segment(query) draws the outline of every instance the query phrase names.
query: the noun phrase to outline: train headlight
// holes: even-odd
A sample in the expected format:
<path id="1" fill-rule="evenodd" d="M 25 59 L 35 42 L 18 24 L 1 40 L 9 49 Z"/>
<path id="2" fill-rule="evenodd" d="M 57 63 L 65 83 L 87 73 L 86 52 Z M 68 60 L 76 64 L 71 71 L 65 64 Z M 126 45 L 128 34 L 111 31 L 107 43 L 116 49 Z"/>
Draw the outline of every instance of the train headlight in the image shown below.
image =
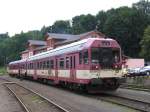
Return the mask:
<path id="1" fill-rule="evenodd" d="M 98 69 L 98 66 L 96 64 L 95 68 Z"/>
<path id="2" fill-rule="evenodd" d="M 118 67 L 116 64 L 115 66 L 116 70 Z"/>

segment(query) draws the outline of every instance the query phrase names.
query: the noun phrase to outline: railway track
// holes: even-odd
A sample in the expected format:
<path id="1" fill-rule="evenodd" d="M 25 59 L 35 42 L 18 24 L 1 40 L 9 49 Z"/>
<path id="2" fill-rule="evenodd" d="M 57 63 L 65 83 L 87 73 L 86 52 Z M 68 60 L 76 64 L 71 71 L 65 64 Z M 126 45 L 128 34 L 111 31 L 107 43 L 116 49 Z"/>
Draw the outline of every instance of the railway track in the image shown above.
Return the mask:
<path id="1" fill-rule="evenodd" d="M 28 88 L 26 88 L 19 84 L 14 82 L 12 82 L 6 79 L 0 78 L 0 80 L 3 80 L 2 83 L 4 86 L 8 88 L 8 90 L 10 90 L 19 102 L 23 108 L 24 108 L 25 112 L 70 112 L 68 111 L 62 107 L 50 100 L 39 94 Z"/>
<path id="2" fill-rule="evenodd" d="M 93 98 L 107 102 L 108 102 L 119 105 L 134 109 L 135 110 L 141 111 L 144 112 L 150 112 L 150 102 L 147 102 L 131 98 L 124 97 L 109 93 L 106 93 L 102 95 L 97 95 L 85 94 L 83 93 L 82 95 L 84 96 Z M 18 87 L 16 88 L 20 90 L 19 87 L 21 87 L 25 89 L 27 89 L 20 85 L 16 84 L 18 83 L 13 83 L 10 82 L 6 83 L 5 84 L 5 85 L 11 88 L 12 85 L 13 87 L 13 84 L 20 86 Z M 68 112 L 67 109 L 66 111 L 62 111 L 64 112 Z M 31 90 L 29 89 L 29 91 L 33 91 Z M 79 93 L 80 94 L 81 96 L 81 93 Z"/>
<path id="3" fill-rule="evenodd" d="M 104 95 L 104 96 L 97 97 L 97 99 L 99 99 L 103 101 L 114 103 L 120 105 L 128 107 L 139 111 L 146 112 L 150 112 L 150 102 L 147 102 L 135 99 L 125 97 L 119 96 L 109 93 L 110 94 L 107 93 L 105 94 Z"/>
<path id="4" fill-rule="evenodd" d="M 131 86 L 129 85 L 130 86 L 124 85 L 123 85 L 119 88 L 128 89 L 140 91 L 150 92 L 150 88 L 144 88 Z"/>

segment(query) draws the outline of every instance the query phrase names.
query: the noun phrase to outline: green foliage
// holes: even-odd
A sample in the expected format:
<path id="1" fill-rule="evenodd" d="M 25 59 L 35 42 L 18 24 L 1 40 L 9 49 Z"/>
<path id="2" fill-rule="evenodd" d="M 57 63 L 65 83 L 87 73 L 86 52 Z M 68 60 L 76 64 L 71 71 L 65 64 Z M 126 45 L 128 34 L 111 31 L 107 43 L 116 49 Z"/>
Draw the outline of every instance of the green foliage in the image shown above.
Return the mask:
<path id="1" fill-rule="evenodd" d="M 101 11 L 96 15 L 97 26 L 97 30 L 101 32 L 104 32 L 104 26 L 108 16 L 107 15 L 109 14 L 105 13 L 107 12 Z"/>
<path id="2" fill-rule="evenodd" d="M 150 47 L 150 25 L 145 29 L 143 39 L 141 41 L 142 48 L 141 51 L 141 56 L 146 57 L 144 58 L 148 61 L 150 61 L 150 49 L 149 51 Z"/>
<path id="3" fill-rule="evenodd" d="M 6 75 L 7 73 L 6 67 L 0 67 L 0 77 L 2 75 Z"/>
<path id="4" fill-rule="evenodd" d="M 41 35 L 40 31 L 30 31 L 26 33 L 21 32 L 23 33 L 17 34 L 15 35 L 10 38 L 3 39 L 2 43 L 1 41 L 0 44 L 0 66 L 2 66 L 8 63 L 8 62 L 20 59 L 20 52 L 24 51 L 26 48 L 27 41 L 30 39 L 42 39 L 42 33 Z"/>
<path id="5" fill-rule="evenodd" d="M 139 45 L 141 38 L 142 40 L 143 32 L 144 30 L 147 25 L 148 23 L 149 25 L 149 20 L 147 15 L 136 9 L 134 8 L 122 7 L 115 10 L 109 11 L 109 16 L 106 21 L 104 26 L 104 30 L 105 34 L 117 40 L 121 46 L 125 54 L 132 57 L 138 57 L 140 49 L 140 43 Z M 133 52 L 134 50 L 134 54 Z"/>
<path id="6" fill-rule="evenodd" d="M 97 24 L 96 18 L 92 15 L 90 14 L 86 15 L 84 15 L 76 16 L 72 18 L 72 30 L 73 34 L 78 34 L 90 31 L 95 29 Z"/>
<path id="7" fill-rule="evenodd" d="M 56 21 L 52 26 L 51 32 L 54 33 L 59 33 L 66 34 L 67 32 L 67 34 L 70 33 L 71 33 L 71 26 L 69 21 L 65 21 L 61 20 L 60 21 Z"/>
<path id="8" fill-rule="evenodd" d="M 134 4 L 133 3 L 133 7 L 137 9 L 142 11 L 143 13 L 150 14 L 150 2 L 147 0 L 140 0 L 140 1 Z"/>

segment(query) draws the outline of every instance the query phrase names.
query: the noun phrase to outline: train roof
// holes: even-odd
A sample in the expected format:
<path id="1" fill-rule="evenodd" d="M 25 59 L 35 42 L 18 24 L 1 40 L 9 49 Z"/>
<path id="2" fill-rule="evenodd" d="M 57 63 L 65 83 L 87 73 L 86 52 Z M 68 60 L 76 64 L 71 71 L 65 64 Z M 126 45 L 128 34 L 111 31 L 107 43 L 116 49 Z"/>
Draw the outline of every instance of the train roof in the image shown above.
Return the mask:
<path id="1" fill-rule="evenodd" d="M 70 44 L 58 47 L 52 50 L 40 53 L 32 56 L 27 59 L 24 59 L 11 62 L 8 64 L 14 64 L 21 63 L 27 61 L 31 61 L 39 59 L 46 58 L 51 56 L 55 56 L 60 55 L 66 53 L 70 53 L 75 51 L 79 51 L 83 49 L 87 48 L 94 42 L 92 41 L 99 40 L 111 41 L 115 41 L 114 39 L 106 38 L 86 38 L 88 39 L 84 39 Z"/>
<path id="2" fill-rule="evenodd" d="M 9 63 L 9 65 L 14 64 L 21 63 L 22 62 L 26 62 L 27 60 L 28 59 L 24 59 L 15 61 Z"/>
<path id="3" fill-rule="evenodd" d="M 47 58 L 47 57 L 60 55 L 66 53 L 70 53 L 75 51 L 79 51 L 85 48 L 87 48 L 91 45 L 93 41 L 98 40 L 102 40 L 115 41 L 112 39 L 108 38 L 104 39 L 106 38 L 86 38 L 88 39 L 84 39 L 77 42 L 72 43 L 67 45 L 61 46 L 52 50 L 37 54 L 33 56 L 29 57 L 28 61 L 30 61 L 38 59 Z"/>

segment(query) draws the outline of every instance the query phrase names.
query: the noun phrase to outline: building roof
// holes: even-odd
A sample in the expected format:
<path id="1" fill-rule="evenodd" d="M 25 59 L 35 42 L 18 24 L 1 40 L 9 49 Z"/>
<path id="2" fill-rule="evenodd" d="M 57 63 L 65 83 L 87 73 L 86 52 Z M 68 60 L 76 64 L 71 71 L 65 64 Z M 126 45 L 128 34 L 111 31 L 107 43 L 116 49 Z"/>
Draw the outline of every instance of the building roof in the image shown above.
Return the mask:
<path id="1" fill-rule="evenodd" d="M 46 42 L 45 41 L 37 40 L 28 40 L 28 43 L 32 45 L 36 45 L 45 46 L 46 44 Z"/>
<path id="2" fill-rule="evenodd" d="M 38 47 L 33 50 L 35 51 L 47 49 L 47 46 L 41 46 L 43 47 Z"/>
<path id="3" fill-rule="evenodd" d="M 77 35 L 77 36 L 81 38 L 89 35 L 93 33 L 95 33 L 103 37 L 104 37 L 106 36 L 102 33 L 98 31 L 90 31 L 85 33 L 84 33 Z"/>
<path id="4" fill-rule="evenodd" d="M 76 38 L 76 35 L 69 34 L 65 34 L 51 33 L 47 33 L 47 36 L 52 38 L 57 39 L 67 40 L 72 38 Z"/>
<path id="5" fill-rule="evenodd" d="M 56 46 L 66 44 L 77 41 L 93 33 L 95 33 L 99 35 L 103 38 L 106 36 L 100 32 L 96 31 L 90 31 L 88 32 L 77 35 L 71 35 L 71 37 L 61 42 L 58 42 L 55 44 Z M 61 37 L 61 34 L 60 35 Z"/>
<path id="6" fill-rule="evenodd" d="M 22 51 L 21 54 L 23 54 L 29 52 L 29 50 L 24 50 L 26 51 Z"/>

